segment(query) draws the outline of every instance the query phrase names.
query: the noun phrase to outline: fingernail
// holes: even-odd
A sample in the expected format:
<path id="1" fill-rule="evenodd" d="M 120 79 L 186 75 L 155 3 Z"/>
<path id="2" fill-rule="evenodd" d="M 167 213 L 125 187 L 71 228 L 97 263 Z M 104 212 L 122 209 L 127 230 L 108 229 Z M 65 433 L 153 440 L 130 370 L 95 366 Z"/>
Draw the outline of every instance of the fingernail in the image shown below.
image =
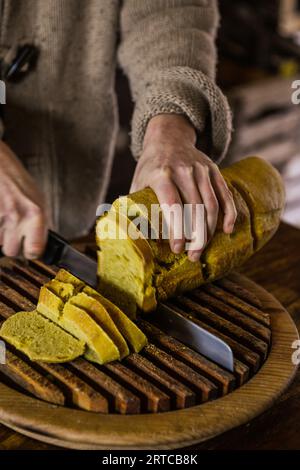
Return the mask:
<path id="1" fill-rule="evenodd" d="M 194 252 L 190 254 L 189 253 L 189 257 L 190 261 L 195 262 L 199 261 L 199 260 L 201 253 L 202 252 Z"/>
<path id="2" fill-rule="evenodd" d="M 176 254 L 180 254 L 182 250 L 182 246 L 180 242 L 175 242 L 173 245 L 173 252 Z"/>
<path id="3" fill-rule="evenodd" d="M 25 256 L 27 259 L 34 260 L 40 258 L 38 257 L 40 256 L 35 253 L 26 253 Z"/>
<path id="4" fill-rule="evenodd" d="M 231 234 L 232 233 L 234 228 L 234 224 L 230 224 L 228 225 L 227 225 L 226 229 L 226 233 L 229 234 Z"/>

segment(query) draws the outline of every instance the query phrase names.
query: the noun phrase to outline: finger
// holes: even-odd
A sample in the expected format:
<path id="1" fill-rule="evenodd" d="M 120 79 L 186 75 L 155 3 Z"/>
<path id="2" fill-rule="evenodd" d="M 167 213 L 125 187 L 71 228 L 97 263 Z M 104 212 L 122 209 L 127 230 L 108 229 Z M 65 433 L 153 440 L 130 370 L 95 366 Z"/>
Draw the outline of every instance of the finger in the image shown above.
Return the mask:
<path id="1" fill-rule="evenodd" d="M 140 190 L 144 188 L 146 185 L 144 184 L 143 177 L 141 179 L 141 173 L 142 167 L 140 166 L 141 162 L 141 160 L 140 159 L 135 169 L 129 192 L 130 193 L 132 193 Z"/>
<path id="2" fill-rule="evenodd" d="M 206 212 L 207 225 L 208 235 L 207 233 L 208 242 L 212 237 L 216 228 L 218 218 L 219 206 L 217 198 L 213 187 L 211 181 L 209 171 L 209 167 L 201 165 L 195 165 L 195 176 L 198 186 L 205 208 Z"/>
<path id="3" fill-rule="evenodd" d="M 232 233 L 237 216 L 237 212 L 234 201 L 233 196 L 226 183 L 226 182 L 217 166 L 212 169 L 212 182 L 223 212 L 224 213 L 223 226 L 223 231 L 226 233 Z"/>
<path id="4" fill-rule="evenodd" d="M 136 180 L 134 177 L 133 180 L 132 180 L 129 192 L 130 194 L 137 191 L 138 189 L 142 189 L 143 188 L 138 188 L 136 184 Z"/>
<path id="5" fill-rule="evenodd" d="M 151 186 L 157 196 L 163 215 L 164 223 L 167 229 L 167 233 L 171 249 L 175 254 L 179 254 L 183 249 L 185 240 L 183 234 L 183 216 L 182 218 L 183 211 L 181 199 L 177 189 L 172 180 L 167 176 L 163 175 L 163 177 L 157 179 Z"/>
<path id="6" fill-rule="evenodd" d="M 33 216 L 28 216 L 25 220 L 23 224 L 23 228 L 22 232 L 24 237 L 24 256 L 28 259 L 36 259 L 42 255 L 46 245 L 47 237 L 47 227 L 45 219 L 43 214 L 41 210 L 37 209 Z"/>
<path id="7" fill-rule="evenodd" d="M 4 246 L 3 245 L 4 231 L 4 217 L 0 217 L 0 247 Z"/>
<path id="8" fill-rule="evenodd" d="M 6 223 L 3 228 L 2 234 L 3 240 L 2 247 L 2 251 L 5 256 L 11 257 L 15 257 L 21 254 L 22 246 L 22 237 L 19 225 L 14 223 Z"/>
<path id="9" fill-rule="evenodd" d="M 198 261 L 203 250 L 207 240 L 206 219 L 203 209 L 203 202 L 198 187 L 194 178 L 194 167 L 179 167 L 173 176 L 173 179 L 181 196 L 181 198 L 185 205 L 184 210 L 184 230 L 185 238 L 191 240 L 186 246 L 189 258 L 192 261 Z"/>

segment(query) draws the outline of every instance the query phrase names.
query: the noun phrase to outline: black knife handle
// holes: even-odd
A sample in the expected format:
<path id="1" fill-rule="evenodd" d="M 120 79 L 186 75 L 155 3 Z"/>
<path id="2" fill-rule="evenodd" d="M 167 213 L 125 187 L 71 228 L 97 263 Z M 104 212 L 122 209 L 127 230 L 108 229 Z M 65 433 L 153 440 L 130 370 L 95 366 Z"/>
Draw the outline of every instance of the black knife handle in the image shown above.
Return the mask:
<path id="1" fill-rule="evenodd" d="M 49 229 L 48 234 L 48 238 L 45 250 L 43 255 L 42 256 L 41 261 L 48 265 L 55 264 L 60 260 L 62 252 L 64 248 L 64 247 L 67 243 L 68 242 L 56 233 Z"/>

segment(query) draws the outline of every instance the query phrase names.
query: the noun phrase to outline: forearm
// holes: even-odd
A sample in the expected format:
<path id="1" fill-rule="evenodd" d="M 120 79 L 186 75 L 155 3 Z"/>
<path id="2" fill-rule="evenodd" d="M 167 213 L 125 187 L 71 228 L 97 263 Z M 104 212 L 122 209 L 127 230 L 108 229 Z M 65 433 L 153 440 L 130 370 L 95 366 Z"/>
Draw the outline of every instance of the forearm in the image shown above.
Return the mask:
<path id="1" fill-rule="evenodd" d="M 149 145 L 156 139 L 167 142 L 169 141 L 178 142 L 182 141 L 182 139 L 189 141 L 193 145 L 195 146 L 197 138 L 196 131 L 194 127 L 184 116 L 175 114 L 161 114 L 157 115 L 150 120 L 147 126 L 143 143 L 143 148 Z"/>
<path id="2" fill-rule="evenodd" d="M 226 99 L 215 83 L 216 55 L 215 38 L 218 21 L 217 1 L 204 2 L 199 0 L 175 0 L 162 2 L 155 0 L 140 2 L 136 0 L 125 0 L 121 16 L 122 39 L 119 54 L 120 62 L 129 79 L 135 106 L 132 124 L 132 151 L 135 158 L 140 158 L 145 134 L 149 122 L 158 114 L 178 114 L 186 117 L 209 150 L 209 156 L 218 163 L 224 156 L 230 140 L 231 130 L 231 113 Z"/>

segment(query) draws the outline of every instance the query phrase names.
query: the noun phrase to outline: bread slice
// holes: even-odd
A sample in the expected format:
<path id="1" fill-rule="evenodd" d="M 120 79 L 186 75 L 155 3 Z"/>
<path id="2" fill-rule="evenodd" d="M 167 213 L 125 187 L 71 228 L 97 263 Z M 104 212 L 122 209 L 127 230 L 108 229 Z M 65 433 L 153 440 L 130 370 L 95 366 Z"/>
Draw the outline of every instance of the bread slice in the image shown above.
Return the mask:
<path id="1" fill-rule="evenodd" d="M 153 284 L 154 259 L 149 243 L 127 217 L 112 210 L 105 215 L 98 219 L 96 227 L 96 238 L 101 250 L 98 255 L 99 290 L 105 296 L 107 296 L 133 318 L 135 317 L 137 305 L 142 310 L 146 312 L 155 309 L 156 303 L 155 291 Z"/>
<path id="2" fill-rule="evenodd" d="M 90 301 L 91 298 L 97 300 L 97 309 L 99 308 L 98 303 L 100 303 L 102 312 L 105 310 L 111 319 L 115 327 L 119 331 L 119 335 L 124 337 L 134 352 L 140 352 L 147 343 L 147 338 L 134 322 L 130 320 L 128 316 L 124 314 L 122 310 L 105 297 L 72 274 L 63 269 L 60 269 L 55 278 L 67 283 L 71 283 L 78 291 L 85 293 Z M 124 339 L 122 338 L 123 347 L 119 346 L 119 350 L 121 358 L 128 354 L 128 347 L 123 344 Z M 75 302 L 76 305 L 85 308 L 85 298 L 81 304 Z M 104 328 L 104 324 L 101 318 L 97 312 L 97 320 L 98 318 L 101 324 Z M 107 331 L 109 335 L 114 341 L 117 344 L 112 335 Z M 88 313 L 92 313 L 89 310 Z"/>
<path id="3" fill-rule="evenodd" d="M 280 222 L 280 218 L 284 205 L 285 196 L 283 183 L 280 175 L 276 169 L 269 163 L 265 160 L 258 157 L 249 157 L 235 163 L 231 166 L 222 170 L 224 176 L 241 194 L 248 206 L 251 215 L 252 227 L 252 231 L 254 238 L 255 250 L 259 249 L 270 239 L 277 229 Z"/>
<path id="4" fill-rule="evenodd" d="M 28 356 L 32 361 L 60 363 L 70 361 L 84 353 L 85 345 L 83 341 L 80 341 L 69 334 L 52 322 L 38 313 L 36 310 L 31 312 L 18 312 L 7 319 L 2 325 L 0 331 L 0 337 Z"/>
<path id="5" fill-rule="evenodd" d="M 59 323 L 64 329 L 72 334 L 77 338 L 85 342 L 87 347 L 85 357 L 90 360 L 97 363 L 102 364 L 120 359 L 120 354 L 117 347 L 106 333 L 83 309 L 76 306 L 69 301 L 64 305 L 63 314 Z"/>
<path id="6" fill-rule="evenodd" d="M 94 296 L 90 296 L 85 292 L 81 292 L 75 296 L 70 299 L 71 304 L 84 310 L 88 313 L 90 317 L 94 319 L 96 323 L 102 327 L 102 328 L 117 347 L 119 351 L 120 360 L 129 355 L 129 350 L 126 342 L 120 331 L 119 331 L 111 317 L 101 302 Z"/>
<path id="7" fill-rule="evenodd" d="M 149 187 L 125 196 L 121 196 L 113 202 L 113 208 L 118 212 L 120 212 L 131 220 L 135 220 L 135 223 L 138 223 L 137 227 L 147 239 L 151 248 L 154 257 L 156 261 L 170 264 L 176 259 L 180 259 L 182 255 L 177 255 L 172 252 L 169 247 L 169 240 L 163 238 L 163 217 L 157 197 L 153 190 Z"/>
<path id="8" fill-rule="evenodd" d="M 227 234 L 223 232 L 223 218 L 220 214 L 215 233 L 210 243 L 204 251 L 202 258 L 203 266 L 204 264 L 205 281 L 208 282 L 221 277 L 234 268 L 240 265 L 248 259 L 254 253 L 250 215 L 248 207 L 238 191 L 228 182 L 227 183 L 232 193 L 237 211 L 237 217 L 233 233 Z"/>
<path id="9" fill-rule="evenodd" d="M 154 258 L 155 267 L 153 275 L 153 280 L 156 290 L 158 300 L 164 300 L 170 297 L 194 288 L 205 282 L 202 271 L 202 266 L 201 262 L 193 263 L 188 259 L 187 253 L 175 254 L 170 250 L 169 240 L 163 238 L 163 219 L 162 212 L 159 206 L 158 200 L 155 194 L 151 188 L 146 188 L 142 190 L 119 198 L 112 204 L 116 211 L 122 211 L 123 214 L 127 213 L 130 218 L 141 220 L 140 225 L 144 228 L 147 222 L 143 223 L 143 219 L 149 222 L 147 234 L 152 236 L 155 235 L 156 239 L 148 239 Z"/>
<path id="10" fill-rule="evenodd" d="M 37 311 L 56 323 L 62 328 L 78 339 L 85 342 L 87 346 L 86 356 L 92 360 L 101 364 L 121 358 L 117 347 L 105 332 L 100 325 L 97 324 L 86 311 L 71 304 L 71 300 L 76 297 L 70 295 L 76 291 L 72 284 L 59 281 L 55 278 L 41 288 L 39 299 L 37 307 Z"/>
<path id="11" fill-rule="evenodd" d="M 56 273 L 55 280 L 68 284 L 71 284 L 74 288 L 74 293 L 78 293 L 85 287 L 86 283 L 75 276 L 73 274 L 62 268 Z"/>
<path id="12" fill-rule="evenodd" d="M 47 284 L 41 287 L 37 307 L 37 311 L 42 314 L 49 319 L 56 323 L 58 323 L 62 314 L 64 306 L 64 300 L 60 297 L 50 289 L 47 282 Z"/>
<path id="13" fill-rule="evenodd" d="M 65 302 L 69 300 L 70 298 L 76 294 L 75 286 L 71 283 L 62 282 L 56 278 L 54 278 L 44 285 L 48 288 L 48 289 L 59 297 Z"/>
<path id="14" fill-rule="evenodd" d="M 139 352 L 146 346 L 147 342 L 147 338 L 143 332 L 138 328 L 136 324 L 132 321 L 114 304 L 91 287 L 86 286 L 83 291 L 88 295 L 98 300 L 105 308 L 119 330 L 126 339 L 129 345 L 130 345 L 134 352 Z"/>

